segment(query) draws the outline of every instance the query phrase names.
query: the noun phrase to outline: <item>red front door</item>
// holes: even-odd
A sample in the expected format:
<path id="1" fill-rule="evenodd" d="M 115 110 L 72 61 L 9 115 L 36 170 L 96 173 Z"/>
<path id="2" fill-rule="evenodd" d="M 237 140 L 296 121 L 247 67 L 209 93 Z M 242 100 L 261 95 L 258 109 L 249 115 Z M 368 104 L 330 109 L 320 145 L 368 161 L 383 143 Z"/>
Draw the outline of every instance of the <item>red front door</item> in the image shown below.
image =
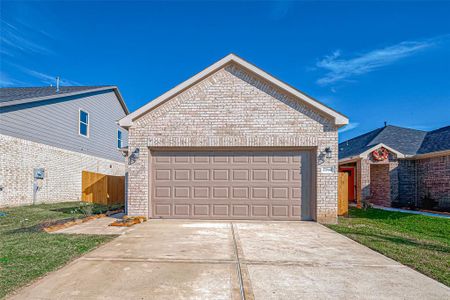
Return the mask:
<path id="1" fill-rule="evenodd" d="M 338 170 L 341 172 L 345 172 L 348 173 L 348 200 L 349 202 L 353 201 L 352 202 L 356 201 L 355 192 L 355 168 L 353 167 L 342 167 Z"/>

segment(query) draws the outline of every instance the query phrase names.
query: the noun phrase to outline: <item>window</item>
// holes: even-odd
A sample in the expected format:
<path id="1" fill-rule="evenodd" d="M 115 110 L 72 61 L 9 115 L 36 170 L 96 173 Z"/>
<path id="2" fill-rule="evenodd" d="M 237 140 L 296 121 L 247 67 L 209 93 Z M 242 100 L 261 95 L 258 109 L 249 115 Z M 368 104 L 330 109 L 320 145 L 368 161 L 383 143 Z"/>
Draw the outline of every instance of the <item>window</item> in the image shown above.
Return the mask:
<path id="1" fill-rule="evenodd" d="M 86 137 L 89 137 L 89 115 L 87 112 L 80 110 L 79 111 L 79 134 Z"/>
<path id="2" fill-rule="evenodd" d="M 122 148 L 122 133 L 119 129 L 117 132 L 117 146 L 119 149 Z"/>

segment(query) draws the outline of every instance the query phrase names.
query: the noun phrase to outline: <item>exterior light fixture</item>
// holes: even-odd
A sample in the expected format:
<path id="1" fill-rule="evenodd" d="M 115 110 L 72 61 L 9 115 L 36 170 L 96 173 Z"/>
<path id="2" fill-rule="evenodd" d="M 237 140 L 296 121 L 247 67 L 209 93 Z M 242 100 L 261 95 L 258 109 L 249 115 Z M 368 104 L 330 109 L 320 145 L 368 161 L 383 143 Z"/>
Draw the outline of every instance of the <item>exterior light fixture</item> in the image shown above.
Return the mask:
<path id="1" fill-rule="evenodd" d="M 332 151 L 330 147 L 326 147 L 328 148 L 325 148 L 325 152 L 326 156 L 327 159 L 331 159 L 332 157 Z"/>
<path id="2" fill-rule="evenodd" d="M 140 150 L 141 149 L 137 148 L 132 152 L 134 153 L 132 153 L 135 159 L 138 159 L 139 157 Z"/>

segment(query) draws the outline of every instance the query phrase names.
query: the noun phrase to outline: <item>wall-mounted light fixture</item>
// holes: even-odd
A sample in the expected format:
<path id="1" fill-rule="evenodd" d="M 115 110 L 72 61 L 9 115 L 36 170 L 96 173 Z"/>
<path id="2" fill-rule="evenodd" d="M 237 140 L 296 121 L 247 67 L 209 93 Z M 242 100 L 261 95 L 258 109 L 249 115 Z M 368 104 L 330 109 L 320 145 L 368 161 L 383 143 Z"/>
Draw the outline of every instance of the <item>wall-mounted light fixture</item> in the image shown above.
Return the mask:
<path id="1" fill-rule="evenodd" d="M 137 158 L 138 160 L 139 156 L 140 150 L 141 149 L 137 148 L 132 152 L 132 154 L 136 160 Z"/>
<path id="2" fill-rule="evenodd" d="M 139 148 L 135 148 L 129 156 L 128 159 L 128 163 L 129 165 L 134 164 L 139 157 L 140 150 Z"/>
<path id="3" fill-rule="evenodd" d="M 326 147 L 328 148 L 325 148 L 325 152 L 326 156 L 327 159 L 331 159 L 332 157 L 332 151 L 330 147 Z"/>

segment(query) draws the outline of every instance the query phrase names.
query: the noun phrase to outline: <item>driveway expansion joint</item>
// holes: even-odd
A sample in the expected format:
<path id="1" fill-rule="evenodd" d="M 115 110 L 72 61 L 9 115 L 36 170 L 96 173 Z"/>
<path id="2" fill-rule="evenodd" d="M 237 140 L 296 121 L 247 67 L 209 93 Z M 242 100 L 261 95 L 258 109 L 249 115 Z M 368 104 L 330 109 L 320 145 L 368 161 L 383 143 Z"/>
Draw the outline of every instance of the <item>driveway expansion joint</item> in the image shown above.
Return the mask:
<path id="1" fill-rule="evenodd" d="M 231 226 L 230 227 L 232 232 L 236 258 L 237 258 L 237 270 L 241 288 L 242 299 L 247 300 L 254 300 L 255 298 L 253 292 L 252 286 L 248 269 L 246 264 L 242 261 L 241 262 L 241 257 L 244 258 L 244 255 L 238 232 L 239 231 L 234 229 L 234 224 L 230 222 Z"/>

